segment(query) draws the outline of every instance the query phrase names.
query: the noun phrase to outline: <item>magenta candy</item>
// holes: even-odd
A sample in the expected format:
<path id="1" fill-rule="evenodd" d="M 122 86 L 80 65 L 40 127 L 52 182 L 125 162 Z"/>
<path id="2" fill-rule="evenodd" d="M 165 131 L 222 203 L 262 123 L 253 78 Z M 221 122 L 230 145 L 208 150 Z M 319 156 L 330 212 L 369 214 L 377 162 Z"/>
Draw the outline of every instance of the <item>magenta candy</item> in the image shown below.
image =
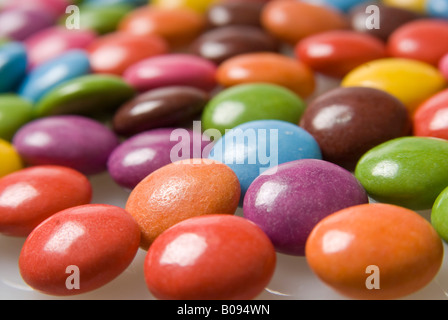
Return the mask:
<path id="1" fill-rule="evenodd" d="M 439 68 L 444 77 L 448 80 L 448 53 L 442 57 L 439 63 Z"/>
<path id="2" fill-rule="evenodd" d="M 6 0 L 5 3 L 4 8 L 23 8 L 38 9 L 38 10 L 51 13 L 54 17 L 58 17 L 64 14 L 66 10 L 66 8 L 70 5 L 72 1 L 66 0 L 31 0 L 33 1 L 27 0 Z"/>
<path id="3" fill-rule="evenodd" d="M 54 24 L 54 17 L 50 14 L 44 11 L 26 8 L 11 8 L 0 12 L 0 38 L 5 37 L 12 40 L 18 41 L 22 41 L 36 33 Z"/>
<path id="4" fill-rule="evenodd" d="M 109 159 L 108 164 L 109 173 L 116 183 L 128 189 L 132 189 L 149 174 L 162 167 L 178 160 L 193 158 L 201 158 L 204 148 L 211 142 L 202 140 L 202 134 L 199 132 L 185 129 L 163 128 L 146 131 L 138 134 L 127 140 L 114 150 Z M 184 153 L 179 151 L 184 150 Z"/>
<path id="5" fill-rule="evenodd" d="M 133 65 L 126 70 L 123 76 L 128 83 L 140 91 L 146 91 L 157 88 L 175 85 L 183 85 L 190 86 L 207 91 L 213 90 L 217 84 L 215 77 L 216 69 L 216 65 L 205 59 L 194 55 L 186 54 L 169 54 L 150 58 L 141 61 Z"/>
<path id="6" fill-rule="evenodd" d="M 85 49 L 96 39 L 97 35 L 94 31 L 88 30 L 71 30 L 61 26 L 56 26 L 47 28 L 35 34 L 26 40 L 25 44 L 27 48 L 29 63 L 29 70 L 68 51 L 74 49 Z"/>
<path id="7" fill-rule="evenodd" d="M 70 115 L 66 116 L 55 116 L 38 119 L 31 122 L 21 128 L 14 137 L 13 144 L 19 154 L 27 165 L 59 165 L 69 167 L 79 171 L 87 175 L 96 174 L 106 170 L 108 157 L 111 153 L 119 144 L 119 140 L 115 134 L 108 128 L 95 120 L 81 116 Z"/>
<path id="8" fill-rule="evenodd" d="M 367 203 L 369 199 L 364 189 L 352 173 L 332 163 L 323 160 L 309 159 L 289 162 L 270 169 L 256 179 L 250 186 L 246 194 L 243 207 L 244 217 L 255 223 L 264 230 L 271 240 L 278 252 L 291 255 L 303 256 L 307 238 L 314 226 L 323 218 L 339 210 L 350 206 Z"/>

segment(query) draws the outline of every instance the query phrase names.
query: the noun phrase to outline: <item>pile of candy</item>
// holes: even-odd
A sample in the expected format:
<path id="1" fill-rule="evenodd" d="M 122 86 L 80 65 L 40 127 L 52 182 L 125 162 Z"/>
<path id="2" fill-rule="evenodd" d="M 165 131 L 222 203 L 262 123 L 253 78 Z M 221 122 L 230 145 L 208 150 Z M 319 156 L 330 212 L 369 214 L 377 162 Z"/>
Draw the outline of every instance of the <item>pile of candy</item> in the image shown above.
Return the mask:
<path id="1" fill-rule="evenodd" d="M 96 290 L 114 280 L 130 266 L 139 251 L 145 251 L 144 276 L 148 291 L 157 299 L 256 299 L 269 284 L 276 269 L 278 254 L 304 258 L 318 279 L 345 297 L 356 299 L 401 299 L 426 287 L 441 269 L 448 226 L 448 0 L 379 1 L 213 0 L 83 0 L 6 0 L 0 12 L 0 234 L 24 239 L 18 263 L 22 279 L 34 290 L 53 296 L 73 296 Z M 125 207 L 92 203 L 92 177 L 105 173 L 129 195 Z M 430 221 L 421 212 L 430 211 Z"/>

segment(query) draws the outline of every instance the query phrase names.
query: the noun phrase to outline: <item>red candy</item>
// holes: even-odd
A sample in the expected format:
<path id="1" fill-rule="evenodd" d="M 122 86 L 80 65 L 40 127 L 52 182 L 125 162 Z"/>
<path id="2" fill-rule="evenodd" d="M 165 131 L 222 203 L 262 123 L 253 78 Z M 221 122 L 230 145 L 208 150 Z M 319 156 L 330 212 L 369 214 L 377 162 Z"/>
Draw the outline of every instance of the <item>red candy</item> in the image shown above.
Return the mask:
<path id="1" fill-rule="evenodd" d="M 394 31 L 388 41 L 388 51 L 391 56 L 413 59 L 429 63 L 434 66 L 438 66 L 440 60 L 448 51 L 448 21 L 444 20 L 430 19 L 420 19 L 406 24 Z"/>
<path id="2" fill-rule="evenodd" d="M 15 172 L 0 179 L 0 232 L 6 235 L 13 236 L 25 237 L 39 224 L 44 220 L 54 214 L 64 209 L 79 205 L 87 204 L 91 201 L 92 195 L 92 188 L 88 179 L 82 174 L 72 169 L 59 166 L 36 166 Z"/>
<path id="3" fill-rule="evenodd" d="M 140 238 L 140 234 L 137 224 L 125 210 L 111 205 L 84 205 L 59 212 L 46 220 L 33 231 L 26 240 L 19 257 L 19 266 L 21 275 L 26 283 L 36 290 L 50 295 L 63 296 L 74 295 L 89 292 L 106 284 L 118 276 L 127 268 L 134 258 L 138 250 Z"/>
<path id="4" fill-rule="evenodd" d="M 448 89 L 446 89 L 428 99 L 418 107 L 414 115 L 414 135 L 419 136 L 425 136 L 446 139 L 448 140 Z"/>
<path id="5" fill-rule="evenodd" d="M 259 295 L 269 282 L 273 274 L 276 263 L 275 251 L 270 241 L 262 230 L 251 222 L 238 216 L 224 215 L 219 214 L 192 218 L 178 224 L 166 231 L 156 239 L 147 254 L 144 266 L 144 273 L 148 288 L 156 298 L 168 300 L 219 300 L 252 299 Z"/>
<path id="6" fill-rule="evenodd" d="M 307 37 L 298 43 L 295 48 L 295 53 L 297 57 L 315 71 L 326 75 L 338 78 L 342 78 L 349 72 L 360 65 L 369 61 L 386 57 L 386 47 L 383 42 L 372 36 L 354 31 L 341 30 L 331 31 Z"/>

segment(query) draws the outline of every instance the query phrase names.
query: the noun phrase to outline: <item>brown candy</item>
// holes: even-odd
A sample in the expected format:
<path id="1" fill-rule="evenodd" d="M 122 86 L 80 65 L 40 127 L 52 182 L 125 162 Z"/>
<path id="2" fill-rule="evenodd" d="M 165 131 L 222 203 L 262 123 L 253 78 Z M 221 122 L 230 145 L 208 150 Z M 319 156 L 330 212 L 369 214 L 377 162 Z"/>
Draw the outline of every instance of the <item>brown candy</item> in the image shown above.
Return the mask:
<path id="1" fill-rule="evenodd" d="M 223 2 L 218 2 L 210 7 L 206 14 L 206 19 L 208 27 L 211 28 L 233 25 L 246 25 L 258 27 L 261 27 L 261 14 L 264 4 L 265 3 L 259 2 L 237 1 L 227 1 Z"/>
<path id="2" fill-rule="evenodd" d="M 201 90 L 193 87 L 181 86 L 170 86 L 151 90 L 141 94 L 121 107 L 116 113 L 113 119 L 113 128 L 116 133 L 126 136 L 130 136 L 150 129 L 166 127 L 190 123 L 202 110 L 208 101 L 208 95 Z"/>

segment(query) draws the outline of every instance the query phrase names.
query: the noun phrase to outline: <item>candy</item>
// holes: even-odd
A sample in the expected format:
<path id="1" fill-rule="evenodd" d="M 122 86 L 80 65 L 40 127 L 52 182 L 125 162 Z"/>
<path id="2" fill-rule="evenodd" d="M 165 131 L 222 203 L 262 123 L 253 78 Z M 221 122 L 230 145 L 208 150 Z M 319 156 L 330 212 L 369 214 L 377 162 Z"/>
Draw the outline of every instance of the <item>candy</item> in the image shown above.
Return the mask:
<path id="1" fill-rule="evenodd" d="M 115 111 L 124 103 L 128 101 L 135 96 L 136 92 L 132 87 L 119 77 L 114 75 L 100 74 L 91 74 L 72 79 L 56 87 L 45 95 L 34 107 L 34 112 L 35 116 L 39 117 L 62 114 L 73 114 L 96 115 L 105 112 Z"/>
<path id="2" fill-rule="evenodd" d="M 107 161 L 110 154 L 119 143 L 118 139 L 112 131 L 102 124 L 92 119 L 84 117 L 72 115 L 65 116 L 53 116 L 35 120 L 22 127 L 14 136 L 13 143 L 18 152 L 27 164 L 32 165 L 40 165 L 49 164 L 65 166 L 72 168 L 86 174 L 95 174 L 106 170 Z"/>
<path id="3" fill-rule="evenodd" d="M 197 88 L 186 86 L 171 86 L 150 90 L 137 96 L 120 107 L 113 116 L 113 128 L 115 132 L 121 135 L 133 135 L 148 130 L 156 128 L 184 125 L 190 126 L 193 120 L 201 113 L 210 98 L 207 93 Z"/>
<path id="4" fill-rule="evenodd" d="M 261 22 L 261 15 L 264 5 L 263 1 L 221 1 L 210 6 L 206 13 L 207 25 L 211 28 L 222 27 L 232 25 L 242 25 L 247 26 L 262 27 Z"/>
<path id="5" fill-rule="evenodd" d="M 33 103 L 37 103 L 44 96 L 59 85 L 70 80 L 89 74 L 91 70 L 89 58 L 86 52 L 82 50 L 71 50 L 55 58 L 41 64 L 31 71 L 25 78 L 19 87 L 18 94 L 27 99 Z"/>
<path id="6" fill-rule="evenodd" d="M 295 47 L 295 54 L 298 59 L 315 71 L 328 76 L 339 78 L 343 77 L 352 70 L 361 65 L 370 61 L 387 57 L 386 48 L 383 42 L 375 37 L 365 34 L 349 30 L 338 30 L 336 31 L 330 31 L 307 37 L 300 41 Z"/>
<path id="7" fill-rule="evenodd" d="M 119 4 L 123 5 L 122 4 L 130 5 L 135 7 L 147 4 L 147 0 L 84 0 L 82 4 L 87 4 L 93 6 L 99 6 L 97 7 L 106 6 Z"/>
<path id="8" fill-rule="evenodd" d="M 252 223 L 240 217 L 227 215 L 211 215 L 188 219 L 176 225 L 162 234 L 149 249 L 144 264 L 144 272 L 147 285 L 151 293 L 158 299 L 173 300 L 246 300 L 256 298 L 268 284 L 273 275 L 276 264 L 276 256 L 273 246 L 262 230 Z"/>
<path id="9" fill-rule="evenodd" d="M 166 53 L 168 49 L 166 42 L 161 38 L 155 35 L 140 36 L 119 32 L 113 32 L 96 39 L 87 48 L 93 72 L 97 73 L 112 74 L 120 76 L 124 73 L 127 68 L 141 60 Z"/>
<path id="10" fill-rule="evenodd" d="M 427 0 L 426 5 L 426 10 L 429 16 L 439 18 L 448 18 L 448 1 L 446 0 Z"/>
<path id="11" fill-rule="evenodd" d="M 52 14 L 52 16 L 57 17 L 65 12 L 66 8 L 71 3 L 67 0 L 35 0 L 31 1 L 27 0 L 5 0 L 2 8 L 14 9 L 12 8 L 18 9 L 16 8 L 23 9 L 30 9 L 43 12 L 47 12 Z"/>
<path id="12" fill-rule="evenodd" d="M 167 9 L 180 8 L 184 8 L 188 9 L 193 10 L 199 13 L 204 13 L 213 3 L 217 1 L 218 0 L 153 0 L 155 1 L 151 1 L 151 4 L 158 7 Z"/>
<path id="13" fill-rule="evenodd" d="M 399 27 L 409 22 L 422 17 L 421 15 L 414 11 L 403 8 L 387 5 L 377 1 L 372 1 L 370 2 L 361 4 L 353 8 L 349 11 L 348 16 L 350 26 L 353 30 L 374 36 L 385 42 L 387 42 L 391 34 Z M 374 5 L 373 10 L 368 10 L 370 5 Z"/>
<path id="14" fill-rule="evenodd" d="M 439 66 L 438 66 L 440 71 L 446 80 L 448 80 L 448 53 L 441 58 L 439 62 Z"/>
<path id="15" fill-rule="evenodd" d="M 415 136 L 423 136 L 439 138 L 448 140 L 448 90 L 446 89 L 429 98 L 417 108 L 413 118 L 413 132 Z"/>
<path id="16" fill-rule="evenodd" d="M 91 30 L 78 30 L 76 29 L 72 30 L 68 29 L 64 26 L 54 26 L 37 32 L 27 39 L 25 43 L 27 50 L 30 70 L 41 64 L 62 54 L 63 53 L 73 49 L 85 49 L 90 43 L 94 41 L 98 34 Z"/>
<path id="17" fill-rule="evenodd" d="M 217 85 L 215 77 L 216 70 L 216 66 L 209 61 L 200 57 L 190 54 L 175 53 L 145 59 L 129 67 L 125 72 L 123 76 L 126 81 L 135 88 L 140 91 L 145 91 L 166 86 L 179 85 L 185 85 L 194 87 L 206 91 L 212 91 Z"/>
<path id="18" fill-rule="evenodd" d="M 248 189 L 252 182 L 261 174 L 265 171 L 280 164 L 300 159 L 321 159 L 322 155 L 319 146 L 314 138 L 307 132 L 295 124 L 283 121 L 273 120 L 260 120 L 258 121 L 250 121 L 237 126 L 226 132 L 224 136 L 215 143 L 209 154 L 209 159 L 217 160 L 224 163 L 232 169 L 236 174 L 239 180 L 241 187 L 241 205 Z"/>
<path id="19" fill-rule="evenodd" d="M 324 0 L 319 2 L 326 6 L 333 7 L 334 9 L 346 12 L 348 11 L 357 5 L 361 4 L 362 3 L 368 2 L 370 0 Z"/>
<path id="20" fill-rule="evenodd" d="M 218 67 L 216 76 L 218 83 L 225 87 L 230 87 L 240 84 L 262 82 L 276 84 L 289 89 L 298 95 L 303 98 L 307 98 L 314 92 L 316 85 L 315 77 L 311 69 L 303 63 L 293 58 L 282 55 L 278 53 L 258 52 L 238 55 L 225 61 Z"/>
<path id="21" fill-rule="evenodd" d="M 59 296 L 69 296 L 89 292 L 101 287 L 115 279 L 119 275 L 129 266 L 137 253 L 140 236 L 139 229 L 133 218 L 123 209 L 115 206 L 94 204 L 78 206 L 61 211 L 53 215 L 33 230 L 24 243 L 19 259 L 19 265 L 20 273 L 26 283 L 34 289 L 44 293 Z"/>
<path id="22" fill-rule="evenodd" d="M 311 233 L 306 245 L 306 256 L 308 263 L 315 274 L 325 283 L 343 295 L 356 299 L 369 299 L 373 300 L 398 299 L 416 292 L 431 282 L 441 267 L 443 256 L 443 248 L 442 243 L 436 232 L 429 222 L 415 212 L 401 207 L 384 204 L 364 204 L 343 209 L 329 216 L 318 223 Z"/>
<path id="23" fill-rule="evenodd" d="M 368 151 L 360 160 L 355 170 L 355 174 L 371 197 L 380 202 L 398 205 L 415 210 L 425 210 L 431 208 L 436 198 L 448 184 L 448 164 L 446 160 L 448 156 L 448 141 L 444 140 L 425 137 L 404 137 L 394 139 L 379 145 Z"/>
<path id="24" fill-rule="evenodd" d="M 37 226 L 52 215 L 62 210 L 76 206 L 90 203 L 92 196 L 92 187 L 87 177 L 77 171 L 66 167 L 56 166 L 36 166 L 14 172 L 0 179 L 0 232 L 8 236 L 25 237 Z"/>
<path id="25" fill-rule="evenodd" d="M 198 157 L 201 157 L 204 148 L 210 142 L 202 141 L 202 134 L 200 133 L 185 129 L 178 129 L 166 128 L 146 131 L 135 135 L 125 141 L 112 152 L 108 160 L 108 171 L 116 183 L 128 189 L 132 190 L 146 177 L 158 169 L 172 162 L 172 151 L 177 149 L 188 151 L 176 155 L 176 160 L 189 159 L 195 156 L 195 148 L 198 148 L 199 152 Z"/>
<path id="26" fill-rule="evenodd" d="M 231 129 L 246 122 L 267 119 L 273 119 L 286 121 L 297 124 L 299 121 L 306 107 L 304 101 L 290 90 L 286 88 L 273 84 L 259 83 L 249 83 L 231 87 L 220 92 L 209 101 L 202 114 L 202 124 L 204 131 L 211 129 L 216 129 L 224 136 L 226 129 Z"/>
<path id="27" fill-rule="evenodd" d="M 190 45 L 189 50 L 193 53 L 211 61 L 216 64 L 220 64 L 228 59 L 244 53 L 261 52 L 274 52 L 278 51 L 279 47 L 278 41 L 269 34 L 260 28 L 249 26 L 226 26 L 213 29 L 203 34 L 199 37 Z"/>
<path id="28" fill-rule="evenodd" d="M 324 159 L 337 164 L 349 170 L 353 170 L 360 157 L 366 152 L 375 146 L 389 140 L 410 134 L 411 126 L 410 118 L 406 107 L 396 98 L 384 91 L 372 88 L 355 87 L 337 88 L 320 95 L 309 104 L 301 119 L 300 125 L 314 137 L 320 146 Z"/>
<path id="29" fill-rule="evenodd" d="M 0 37 L 6 37 L 12 40 L 18 41 L 22 41 L 34 35 L 33 34 L 51 26 L 54 22 L 54 17 L 49 12 L 36 9 L 26 8 L 11 8 L 0 11 Z"/>
<path id="30" fill-rule="evenodd" d="M 424 62 L 403 58 L 385 58 L 369 62 L 358 67 L 353 70 L 343 78 L 341 85 L 345 87 L 361 86 L 374 88 L 386 91 L 394 96 L 404 103 L 411 115 L 415 112 L 415 108 L 422 102 L 442 89 L 446 86 L 446 82 L 441 73 L 433 66 Z"/>
<path id="31" fill-rule="evenodd" d="M 420 13 L 425 13 L 425 5 L 427 1 L 428 0 L 383 0 L 382 2 L 387 5 L 395 7 L 402 8 Z"/>
<path id="32" fill-rule="evenodd" d="M 310 35 L 326 31 L 337 29 L 346 29 L 348 25 L 343 14 L 327 7 L 300 1 L 279 0 L 268 2 L 264 7 L 261 18 L 263 26 L 276 37 L 289 44 L 294 45 L 300 40 Z"/>
<path id="33" fill-rule="evenodd" d="M 310 159 L 308 160 L 298 160 L 280 164 L 277 168 L 270 169 L 255 179 L 248 189 L 244 201 L 244 217 L 257 224 L 270 238 L 278 252 L 293 255 L 304 256 L 306 241 L 311 231 L 320 220 L 337 211 L 351 206 L 368 203 L 367 194 L 357 179 L 348 171 L 334 164 L 320 160 Z"/>
<path id="34" fill-rule="evenodd" d="M 11 143 L 0 138 L 0 178 L 23 168 L 24 164 L 20 156 L 17 151 Z"/>
<path id="35" fill-rule="evenodd" d="M 164 9 L 155 6 L 147 5 L 133 11 L 122 20 L 119 25 L 119 30 L 129 34 L 133 34 L 143 36 L 152 35 L 156 35 L 164 39 L 172 50 L 181 48 L 187 45 L 197 37 L 205 29 L 205 18 L 200 14 L 189 9 L 181 8 Z"/>
<path id="36" fill-rule="evenodd" d="M 22 126 L 28 122 L 32 120 L 32 104 L 27 100 L 17 95 L 13 94 L 4 94 L 0 96 L 0 139 L 3 139 L 9 141 L 11 140 L 18 129 Z"/>
<path id="37" fill-rule="evenodd" d="M 442 239 L 446 242 L 448 241 L 448 225 L 447 221 L 448 215 L 448 188 L 444 189 L 436 199 L 432 208 L 430 220 L 431 220 L 431 223 Z"/>
<path id="38" fill-rule="evenodd" d="M 422 61 L 437 67 L 441 58 L 448 52 L 448 42 L 440 40 L 442 39 L 448 39 L 448 21 L 440 19 L 420 19 L 406 24 L 394 31 L 388 41 L 387 48 L 390 56 L 406 58 Z"/>
<path id="39" fill-rule="evenodd" d="M 126 204 L 126 209 L 135 219 L 139 225 L 142 236 L 140 247 L 147 250 L 157 237 L 170 227 L 182 221 L 192 217 L 213 214 L 234 214 L 237 208 L 241 190 L 238 179 L 233 171 L 228 166 L 215 161 L 204 159 L 193 159 L 191 160 L 181 160 L 165 166 L 157 170 L 148 176 L 135 187 L 131 193 Z"/>
<path id="40" fill-rule="evenodd" d="M 0 93 L 6 93 L 15 91 L 26 74 L 27 62 L 28 61 L 26 49 L 22 43 L 18 42 L 11 42 L 7 43 L 0 47 Z"/>

